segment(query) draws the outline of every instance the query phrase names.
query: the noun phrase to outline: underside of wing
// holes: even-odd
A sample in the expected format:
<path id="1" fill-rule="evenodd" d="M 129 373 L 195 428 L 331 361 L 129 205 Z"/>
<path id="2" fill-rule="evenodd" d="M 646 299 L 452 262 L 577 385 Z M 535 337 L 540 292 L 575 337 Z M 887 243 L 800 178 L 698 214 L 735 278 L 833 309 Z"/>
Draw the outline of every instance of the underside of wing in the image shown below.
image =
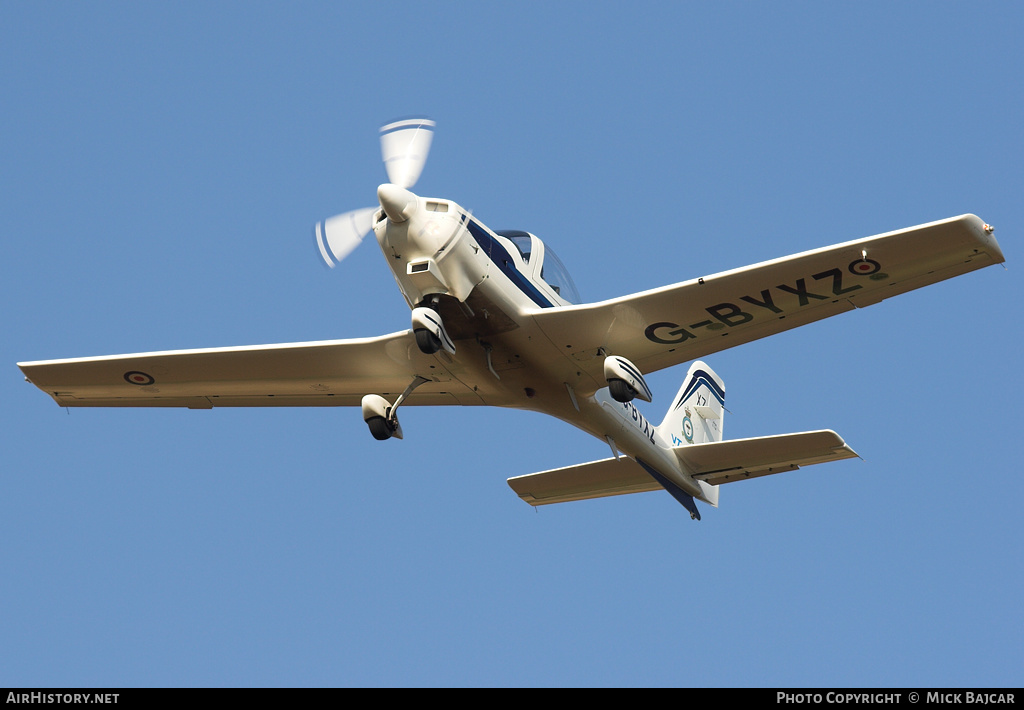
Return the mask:
<path id="1" fill-rule="evenodd" d="M 989 228 L 975 215 L 963 216 L 815 250 L 600 303 L 535 311 L 534 322 L 559 349 L 577 363 L 577 367 L 603 386 L 601 350 L 628 358 L 645 372 L 651 372 L 790 329 L 949 278 L 1004 261 L 1003 255 Z"/>
<path id="2" fill-rule="evenodd" d="M 62 406 L 122 406 L 210 408 L 216 406 L 358 406 L 364 394 L 398 395 L 419 375 L 429 381 L 417 388 L 407 400 L 407 405 L 484 404 L 480 397 L 446 370 L 441 359 L 420 353 L 411 330 L 373 338 L 240 347 L 157 352 L 88 358 L 18 363 L 27 379 L 54 398 Z"/>
<path id="3" fill-rule="evenodd" d="M 663 489 L 636 461 L 625 458 L 610 458 L 602 460 L 511 478 L 507 482 L 523 501 L 535 506 Z"/>
<path id="4" fill-rule="evenodd" d="M 803 466 L 858 457 L 856 453 L 832 430 L 817 431 L 688 445 L 674 448 L 676 455 L 694 478 L 715 485 L 796 470 Z"/>

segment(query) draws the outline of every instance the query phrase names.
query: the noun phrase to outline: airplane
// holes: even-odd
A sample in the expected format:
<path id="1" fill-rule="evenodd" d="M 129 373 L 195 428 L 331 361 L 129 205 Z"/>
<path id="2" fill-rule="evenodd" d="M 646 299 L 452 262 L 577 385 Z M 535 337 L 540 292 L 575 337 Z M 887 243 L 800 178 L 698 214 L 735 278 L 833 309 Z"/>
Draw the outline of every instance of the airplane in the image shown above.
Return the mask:
<path id="1" fill-rule="evenodd" d="M 1004 261 L 990 225 L 969 214 L 834 245 L 596 303 L 582 303 L 569 273 L 550 247 L 530 232 L 493 230 L 452 200 L 417 196 L 412 191 L 425 163 L 436 124 L 428 119 L 404 119 L 380 128 L 382 155 L 389 181 L 376 189 L 379 205 L 342 214 L 317 224 L 314 233 L 321 258 L 334 267 L 372 231 L 411 311 L 410 329 L 372 338 L 158 352 L 18 363 L 26 378 L 64 407 L 129 407 L 358 406 L 374 439 L 404 438 L 397 411 L 403 406 L 486 405 L 536 411 L 556 417 L 604 441 L 612 454 L 601 460 L 510 478 L 507 484 L 532 506 L 665 489 L 698 521 L 701 516 L 695 500 L 717 508 L 720 485 L 858 456 L 839 435 L 830 429 L 723 441 L 725 384 L 702 357 Z M 653 424 L 633 402 L 653 400 L 644 374 L 692 362 L 661 423 Z"/>

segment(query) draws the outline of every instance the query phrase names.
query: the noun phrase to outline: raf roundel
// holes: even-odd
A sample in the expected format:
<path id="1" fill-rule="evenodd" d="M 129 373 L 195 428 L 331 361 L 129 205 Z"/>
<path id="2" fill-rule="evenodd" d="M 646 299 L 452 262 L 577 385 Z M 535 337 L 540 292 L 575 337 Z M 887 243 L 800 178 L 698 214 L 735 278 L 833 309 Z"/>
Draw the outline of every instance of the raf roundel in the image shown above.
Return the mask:
<path id="1" fill-rule="evenodd" d="M 152 385 L 155 381 L 151 375 L 140 371 L 132 371 L 124 373 L 124 378 L 128 383 L 141 386 Z"/>
<path id="2" fill-rule="evenodd" d="M 879 263 L 871 259 L 862 258 L 851 262 L 848 268 L 851 273 L 855 275 L 869 275 L 874 274 L 879 271 L 881 267 Z"/>

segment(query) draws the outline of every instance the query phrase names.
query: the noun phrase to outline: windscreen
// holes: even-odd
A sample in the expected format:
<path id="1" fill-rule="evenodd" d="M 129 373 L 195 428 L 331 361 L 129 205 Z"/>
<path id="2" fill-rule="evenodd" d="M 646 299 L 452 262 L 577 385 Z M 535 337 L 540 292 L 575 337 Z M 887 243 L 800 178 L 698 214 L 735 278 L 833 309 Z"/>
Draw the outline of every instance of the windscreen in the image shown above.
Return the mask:
<path id="1" fill-rule="evenodd" d="M 570 303 L 577 304 L 581 302 L 580 296 L 567 270 L 550 246 L 545 243 L 544 258 L 541 273 L 541 278 L 552 287 L 559 296 Z"/>

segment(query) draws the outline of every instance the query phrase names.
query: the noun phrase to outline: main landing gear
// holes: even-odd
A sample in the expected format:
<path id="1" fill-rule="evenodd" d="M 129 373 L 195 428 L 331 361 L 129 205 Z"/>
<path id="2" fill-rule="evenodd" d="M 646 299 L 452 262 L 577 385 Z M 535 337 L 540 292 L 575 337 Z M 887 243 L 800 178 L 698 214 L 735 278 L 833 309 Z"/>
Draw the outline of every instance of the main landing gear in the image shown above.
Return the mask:
<path id="1" fill-rule="evenodd" d="M 403 433 L 397 417 L 397 410 L 413 390 L 429 380 L 417 375 L 410 384 L 398 398 L 393 405 L 380 395 L 370 394 L 364 396 L 361 403 L 362 415 L 370 430 L 372 436 L 377 440 L 386 440 L 392 438 L 403 439 Z M 431 355 L 443 350 L 451 354 L 456 352 L 455 346 L 444 327 L 443 321 L 439 313 L 431 307 L 421 306 L 413 309 L 411 317 L 412 327 L 418 349 L 425 354 Z M 437 306 L 437 300 L 435 296 L 430 305 Z"/>
<path id="2" fill-rule="evenodd" d="M 377 440 L 386 440 L 390 438 L 403 439 L 402 429 L 397 417 L 397 410 L 413 390 L 424 383 L 431 380 L 417 375 L 410 384 L 396 400 L 393 406 L 382 396 L 374 394 L 365 395 L 362 399 L 361 406 L 363 419 L 367 424 L 373 437 Z"/>
<path id="3" fill-rule="evenodd" d="M 604 374 L 609 387 L 610 395 L 618 402 L 627 403 L 637 397 L 647 402 L 652 402 L 652 396 L 650 390 L 638 368 L 631 362 L 623 357 L 607 355 L 604 362 Z"/>

